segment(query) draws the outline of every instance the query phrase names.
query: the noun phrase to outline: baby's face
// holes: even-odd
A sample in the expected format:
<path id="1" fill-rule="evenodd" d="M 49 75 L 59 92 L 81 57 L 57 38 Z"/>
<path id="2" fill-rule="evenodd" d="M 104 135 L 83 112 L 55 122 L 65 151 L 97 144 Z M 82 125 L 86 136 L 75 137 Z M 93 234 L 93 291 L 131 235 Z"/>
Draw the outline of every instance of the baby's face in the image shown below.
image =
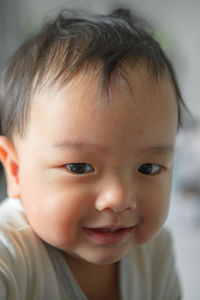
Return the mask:
<path id="1" fill-rule="evenodd" d="M 168 211 L 173 161 L 173 149 L 177 126 L 177 105 L 173 90 L 167 78 L 163 78 L 159 83 L 149 77 L 144 68 L 138 66 L 133 71 L 128 73 L 128 78 L 133 90 L 133 96 L 125 88 L 118 85 L 112 87 L 112 104 L 106 106 L 98 100 L 98 90 L 99 78 L 94 79 L 89 87 L 90 74 L 86 73 L 83 79 L 74 76 L 74 84 L 70 83 L 63 90 L 46 92 L 34 96 L 31 109 L 30 120 L 25 137 L 21 138 L 16 137 L 15 142 L 19 160 L 19 173 L 20 195 L 30 223 L 35 232 L 48 243 L 62 250 L 67 254 L 98 264 L 111 263 L 120 259 L 135 246 L 145 243 L 157 233 L 165 221 Z"/>

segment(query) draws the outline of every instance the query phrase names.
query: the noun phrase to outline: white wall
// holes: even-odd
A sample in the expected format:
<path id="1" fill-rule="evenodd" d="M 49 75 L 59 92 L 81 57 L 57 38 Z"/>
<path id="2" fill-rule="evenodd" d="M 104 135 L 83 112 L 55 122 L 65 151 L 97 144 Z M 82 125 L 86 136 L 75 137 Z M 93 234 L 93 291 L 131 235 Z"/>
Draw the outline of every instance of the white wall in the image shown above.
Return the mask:
<path id="1" fill-rule="evenodd" d="M 18 18 L 16 14 L 17 4 L 15 0 L 5 0 L 7 1 L 0 0 L 0 73 L 9 56 L 13 53 L 14 49 L 18 46 L 19 42 L 19 39 L 17 21 Z"/>

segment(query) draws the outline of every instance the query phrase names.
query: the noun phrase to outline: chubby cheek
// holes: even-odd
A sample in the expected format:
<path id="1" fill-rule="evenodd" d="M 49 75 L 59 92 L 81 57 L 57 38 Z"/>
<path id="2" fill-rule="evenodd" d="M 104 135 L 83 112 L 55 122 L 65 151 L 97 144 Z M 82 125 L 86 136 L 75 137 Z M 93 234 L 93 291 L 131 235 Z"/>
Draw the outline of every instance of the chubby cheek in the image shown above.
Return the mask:
<path id="1" fill-rule="evenodd" d="M 47 185 L 43 182 L 39 181 L 34 187 L 30 185 L 23 188 L 21 196 L 28 219 L 33 229 L 39 237 L 48 243 L 59 248 L 63 248 L 63 246 L 69 245 L 69 248 L 74 242 L 75 238 L 79 233 L 79 229 L 84 220 L 87 218 L 89 211 L 89 195 L 88 195 L 80 190 L 71 188 L 66 186 L 62 189 L 60 185 L 57 189 L 57 185 L 52 183 Z"/>
<path id="2" fill-rule="evenodd" d="M 171 189 L 164 189 L 159 192 L 148 195 L 146 197 L 142 202 L 140 208 L 141 221 L 136 231 L 136 237 L 138 241 L 139 244 L 142 244 L 150 240 L 153 236 L 157 234 L 163 225 L 167 217 L 169 208 L 170 190 Z"/>

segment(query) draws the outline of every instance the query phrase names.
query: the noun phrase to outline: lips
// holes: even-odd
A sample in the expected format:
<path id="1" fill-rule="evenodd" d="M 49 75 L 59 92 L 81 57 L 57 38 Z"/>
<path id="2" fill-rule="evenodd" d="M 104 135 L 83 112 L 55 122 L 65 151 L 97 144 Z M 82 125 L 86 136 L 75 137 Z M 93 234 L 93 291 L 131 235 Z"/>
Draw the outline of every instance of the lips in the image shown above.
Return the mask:
<path id="1" fill-rule="evenodd" d="M 92 228 L 84 228 L 84 232 L 85 232 L 87 236 L 93 243 L 101 245 L 118 244 L 123 242 L 129 238 L 132 233 L 134 226 L 130 226 L 132 227 L 112 227 Z"/>

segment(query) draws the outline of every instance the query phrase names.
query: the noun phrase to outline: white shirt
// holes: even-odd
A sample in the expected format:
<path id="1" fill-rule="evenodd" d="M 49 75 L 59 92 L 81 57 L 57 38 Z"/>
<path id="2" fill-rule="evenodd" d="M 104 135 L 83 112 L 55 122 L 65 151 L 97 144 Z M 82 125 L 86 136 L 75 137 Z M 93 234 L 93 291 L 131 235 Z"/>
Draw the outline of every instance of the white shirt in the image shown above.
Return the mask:
<path id="1" fill-rule="evenodd" d="M 71 300 L 87 300 L 77 283 L 61 251 L 43 242 L 33 231 L 29 224 L 22 206 L 19 200 L 7 198 L 0 206 L 0 299 L 3 300 Z M 181 299 L 179 283 L 176 275 L 174 259 L 172 249 L 171 238 L 167 230 L 163 229 L 153 240 L 142 246 L 136 247 L 120 261 L 119 267 L 120 269 L 119 276 L 120 291 L 122 300 L 176 300 Z"/>

